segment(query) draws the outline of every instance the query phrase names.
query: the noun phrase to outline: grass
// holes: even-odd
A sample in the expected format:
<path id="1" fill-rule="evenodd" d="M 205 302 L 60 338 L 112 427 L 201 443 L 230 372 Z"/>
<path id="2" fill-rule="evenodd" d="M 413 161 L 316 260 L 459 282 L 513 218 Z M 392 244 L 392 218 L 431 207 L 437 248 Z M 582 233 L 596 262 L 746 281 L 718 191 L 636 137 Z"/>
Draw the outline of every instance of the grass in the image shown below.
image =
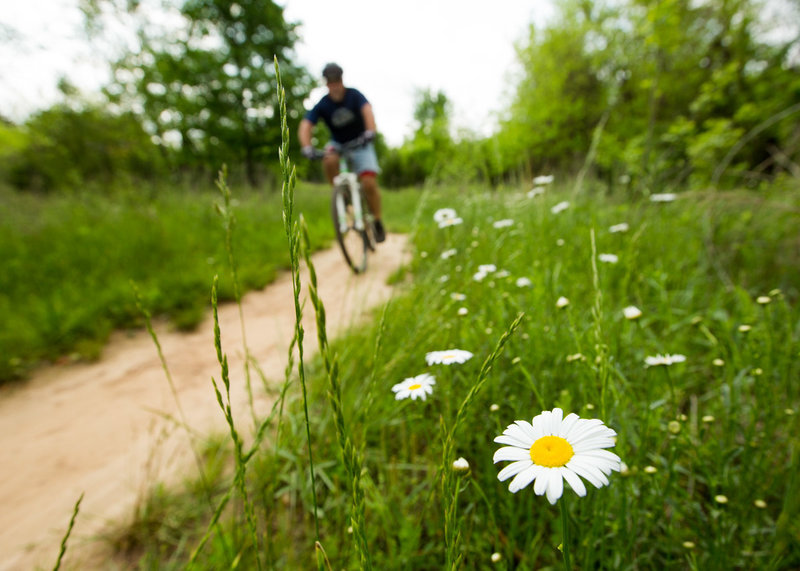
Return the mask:
<path id="1" fill-rule="evenodd" d="M 279 192 L 236 189 L 226 212 L 219 190 L 212 187 L 194 191 L 164 187 L 151 189 L 130 188 L 110 190 L 108 195 L 93 193 L 47 196 L 3 192 L 0 196 L 0 259 L 4 260 L 0 280 L 0 310 L 4 317 L 0 330 L 0 383 L 24 377 L 33 366 L 62 359 L 97 359 L 110 333 L 116 329 L 142 326 L 141 314 L 136 306 L 132 282 L 153 315 L 167 317 L 178 329 L 192 329 L 208 313 L 210 276 L 220 274 L 219 296 L 222 301 L 235 299 L 226 244 L 225 220 L 233 220 L 232 243 L 242 290 L 260 289 L 291 264 L 281 229 L 281 198 Z M 330 245 L 334 238 L 329 218 L 329 189 L 323 185 L 304 184 L 298 189 L 297 203 L 306 215 L 312 250 Z M 387 193 L 386 202 L 402 212 L 418 193 Z M 401 221 L 392 231 L 407 229 L 408 222 Z"/>
<path id="2" fill-rule="evenodd" d="M 400 292 L 367 325 L 333 341 L 320 326 L 320 357 L 288 367 L 270 416 L 260 420 L 253 442 L 246 445 L 225 401 L 228 385 L 246 380 L 230 377 L 219 329 L 215 335 L 221 375 L 213 384 L 231 429 L 228 443 L 233 473 L 222 471 L 195 496 L 159 495 L 157 516 L 131 528 L 144 555 L 130 566 L 161 569 L 210 568 L 542 569 L 562 566 L 566 550 L 576 568 L 651 569 L 792 569 L 800 566 L 798 447 L 800 324 L 796 221 L 800 206 L 800 187 L 788 185 L 760 193 L 683 193 L 675 202 L 623 201 L 594 192 L 587 181 L 579 194 L 567 180 L 532 199 L 521 189 L 487 194 L 480 189 L 431 188 L 404 203 L 415 255 L 404 276 L 394 275 Z M 556 406 L 587 418 L 599 418 L 618 433 L 615 449 L 624 464 L 607 485 L 579 498 L 568 488 L 553 507 L 530 486 L 512 495 L 497 478 L 493 439 L 515 420 L 530 418 Z M 284 154 L 283 237 L 295 281 L 304 246 L 291 163 Z M 437 377 L 434 393 L 425 400 L 395 400 L 391 386 L 425 371 Z M 452 347 L 471 351 L 475 357 L 461 364 L 427 366 L 425 353 Z M 439 229 L 432 218 L 441 207 L 455 207 L 464 223 Z M 646 356 L 684 354 L 685 362 L 645 368 Z M 622 309 L 635 304 L 643 313 L 637 320 L 625 319 Z M 312 303 L 319 325 L 326 323 L 323 305 Z M 469 469 L 455 471 L 452 459 L 466 458 Z M 566 199 L 570 207 L 555 215 L 550 208 Z M 601 253 L 618 255 L 617 263 L 599 261 Z M 293 346 L 306 344 L 299 324 Z M 629 224 L 628 232 L 610 232 L 621 221 Z M 477 280 L 480 264 L 496 266 Z M 186 523 L 161 530 L 156 521 Z M 494 221 L 513 219 L 512 225 L 496 228 Z M 519 287 L 518 278 L 528 278 L 532 285 Z M 208 496 L 208 488 L 228 491 Z"/>
<path id="3" fill-rule="evenodd" d="M 565 512 L 572 560 L 576 568 L 791 569 L 800 565 L 798 446 L 800 316 L 797 307 L 799 281 L 791 259 L 800 194 L 797 188 L 776 188 L 768 193 L 685 193 L 674 203 L 625 202 L 588 192 L 576 196 L 556 185 L 540 198 L 528 199 L 523 192 L 491 194 L 472 189 L 429 189 L 420 202 L 411 234 L 416 252 L 398 293 L 370 325 L 336 340 L 323 339 L 324 359 L 305 363 L 307 395 L 329 394 L 331 398 L 302 397 L 293 374 L 285 378 L 283 409 L 266 423 L 268 435 L 249 459 L 240 502 L 223 516 L 221 531 L 212 531 L 190 568 L 242 566 L 285 569 L 317 567 L 397 569 L 538 569 L 562 565 L 562 508 Z M 529 487 L 513 495 L 497 479 L 493 438 L 515 419 L 528 419 L 555 406 L 604 422 L 619 433 L 615 451 L 624 461 L 622 473 L 612 475 L 610 485 L 579 498 L 566 487 L 558 506 L 551 506 Z M 197 529 L 188 529 L 180 541 L 172 539 L 148 550 L 149 568 L 184 569 Z M 390 386 L 422 371 L 436 375 L 434 394 L 425 401 L 395 401 Z M 472 351 L 476 356 L 462 365 L 425 365 L 425 352 L 455 347 Z M 440 230 L 431 218 L 436 208 L 455 207 L 465 223 Z M 686 355 L 685 363 L 645 368 L 645 357 L 665 353 Z M 450 466 L 456 456 L 469 460 L 469 471 L 456 473 Z M 629 321 L 621 312 L 629 304 L 641 308 L 642 317 Z M 498 268 L 478 282 L 473 277 L 482 263 Z M 549 209 L 560 200 L 570 200 L 570 208 L 556 215 Z M 617 264 L 597 261 L 602 253 L 617 254 Z M 628 232 L 611 233 L 610 226 L 627 221 Z M 495 228 L 492 222 L 510 217 L 511 227 Z M 515 285 L 521 276 L 532 280 L 530 288 Z M 560 296 L 570 299 L 566 307 L 555 306 Z M 342 463 L 343 451 L 358 461 Z"/>

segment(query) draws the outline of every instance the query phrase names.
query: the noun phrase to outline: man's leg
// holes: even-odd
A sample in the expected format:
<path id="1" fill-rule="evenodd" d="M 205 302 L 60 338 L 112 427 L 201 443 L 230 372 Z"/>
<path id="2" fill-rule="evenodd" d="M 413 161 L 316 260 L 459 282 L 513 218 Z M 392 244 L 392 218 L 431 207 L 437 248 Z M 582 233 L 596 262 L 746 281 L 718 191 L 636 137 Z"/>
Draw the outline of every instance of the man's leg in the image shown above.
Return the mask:
<path id="1" fill-rule="evenodd" d="M 382 243 L 385 239 L 385 230 L 383 226 L 382 219 L 381 198 L 377 183 L 377 175 L 373 172 L 363 172 L 360 177 L 361 186 L 367 201 L 375 219 L 376 241 Z"/>
<path id="2" fill-rule="evenodd" d="M 377 183 L 377 177 L 374 173 L 368 172 L 362 174 L 360 178 L 362 188 L 364 192 L 371 211 L 376 219 L 382 220 L 381 199 Z"/>
<path id="3" fill-rule="evenodd" d="M 339 173 L 340 156 L 334 152 L 328 152 L 323 158 L 323 170 L 330 184 L 333 185 L 333 180 Z"/>

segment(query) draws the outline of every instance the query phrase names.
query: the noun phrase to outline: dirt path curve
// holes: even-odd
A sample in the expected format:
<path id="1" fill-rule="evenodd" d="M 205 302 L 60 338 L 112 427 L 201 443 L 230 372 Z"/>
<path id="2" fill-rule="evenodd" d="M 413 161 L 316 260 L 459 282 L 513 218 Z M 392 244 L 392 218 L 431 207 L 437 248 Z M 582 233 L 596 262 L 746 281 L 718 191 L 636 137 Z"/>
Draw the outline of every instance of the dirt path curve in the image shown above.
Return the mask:
<path id="1" fill-rule="evenodd" d="M 48 367 L 38 372 L 31 381 L 18 388 L 0 391 L 0 571 L 14 570 L 51 569 L 57 558 L 60 542 L 81 492 L 85 494 L 68 549 L 69 568 L 81 568 L 81 553 L 106 523 L 128 516 L 147 484 L 192 466 L 188 453 L 176 454 L 176 450 L 188 450 L 188 435 L 163 419 L 161 413 L 177 417 L 179 413 L 150 336 L 145 331 L 132 334 L 115 334 L 98 363 Z M 406 239 L 392 234 L 371 259 L 367 274 L 355 277 L 345 265 L 337 248 L 314 255 L 322 300 L 326 307 L 329 336 L 338 333 L 392 294 L 386 277 L 405 261 Z M 176 333 L 163 324 L 155 326 L 189 426 L 205 435 L 226 428 L 209 379 L 221 379 L 213 342 L 213 322 L 210 315 L 193 334 Z M 243 301 L 245 332 L 250 350 L 268 378 L 282 381 L 294 325 L 294 309 L 290 278 L 287 273 L 262 291 L 247 294 Z M 219 313 L 223 348 L 230 362 L 233 408 L 239 411 L 240 427 L 249 419 L 243 369 L 242 328 L 236 305 L 221 306 Z M 310 301 L 306 309 L 306 355 L 316 351 L 316 332 Z M 260 383 L 254 375 L 256 394 Z"/>

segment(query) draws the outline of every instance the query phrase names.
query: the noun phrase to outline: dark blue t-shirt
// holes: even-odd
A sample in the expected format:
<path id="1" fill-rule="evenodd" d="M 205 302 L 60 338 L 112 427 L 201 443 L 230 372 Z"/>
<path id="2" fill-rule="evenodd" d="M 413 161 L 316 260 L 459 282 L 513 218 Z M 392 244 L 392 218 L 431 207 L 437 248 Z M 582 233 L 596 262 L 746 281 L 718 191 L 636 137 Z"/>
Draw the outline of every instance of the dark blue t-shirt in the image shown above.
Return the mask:
<path id="1" fill-rule="evenodd" d="M 357 138 L 364 132 L 365 126 L 361 109 L 368 101 L 362 93 L 356 89 L 347 87 L 344 98 L 341 102 L 334 101 L 329 95 L 325 95 L 314 107 L 306 113 L 305 117 L 315 125 L 321 118 L 330 130 L 333 140 L 338 143 L 346 143 Z"/>

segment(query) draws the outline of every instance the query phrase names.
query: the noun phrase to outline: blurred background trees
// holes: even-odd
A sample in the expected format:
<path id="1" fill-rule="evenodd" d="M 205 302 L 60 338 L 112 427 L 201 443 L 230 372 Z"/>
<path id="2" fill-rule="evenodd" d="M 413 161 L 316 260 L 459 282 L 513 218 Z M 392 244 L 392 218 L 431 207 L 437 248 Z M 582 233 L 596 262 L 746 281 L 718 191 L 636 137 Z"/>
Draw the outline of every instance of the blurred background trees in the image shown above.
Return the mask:
<path id="1" fill-rule="evenodd" d="M 800 173 L 800 3 L 785 0 L 564 0 L 546 27 L 534 28 L 517 48 L 519 67 L 510 99 L 491 134 L 455 132 L 448 94 L 418 87 L 412 131 L 398 148 L 389 148 L 379 139 L 383 184 L 388 187 L 414 186 L 430 180 L 520 183 L 541 172 L 558 172 L 568 176 L 582 170 L 612 190 L 642 193 L 701 186 L 756 186 L 762 181 Z M 297 24 L 285 21 L 282 8 L 270 0 L 174 0 L 171 17 L 181 23 L 168 34 L 152 23 L 133 0 L 82 0 L 88 32 L 94 34 L 110 14 L 134 15 L 136 46 L 123 49 L 101 98 L 88 103 L 65 87 L 65 102 L 31 117 L 21 126 L 0 120 L 0 178 L 18 188 L 39 190 L 166 175 L 192 181 L 209 181 L 224 162 L 234 179 L 257 187 L 270 186 L 280 134 L 272 57 L 279 59 L 293 129 L 299 120 L 316 76 L 293 61 Z"/>

